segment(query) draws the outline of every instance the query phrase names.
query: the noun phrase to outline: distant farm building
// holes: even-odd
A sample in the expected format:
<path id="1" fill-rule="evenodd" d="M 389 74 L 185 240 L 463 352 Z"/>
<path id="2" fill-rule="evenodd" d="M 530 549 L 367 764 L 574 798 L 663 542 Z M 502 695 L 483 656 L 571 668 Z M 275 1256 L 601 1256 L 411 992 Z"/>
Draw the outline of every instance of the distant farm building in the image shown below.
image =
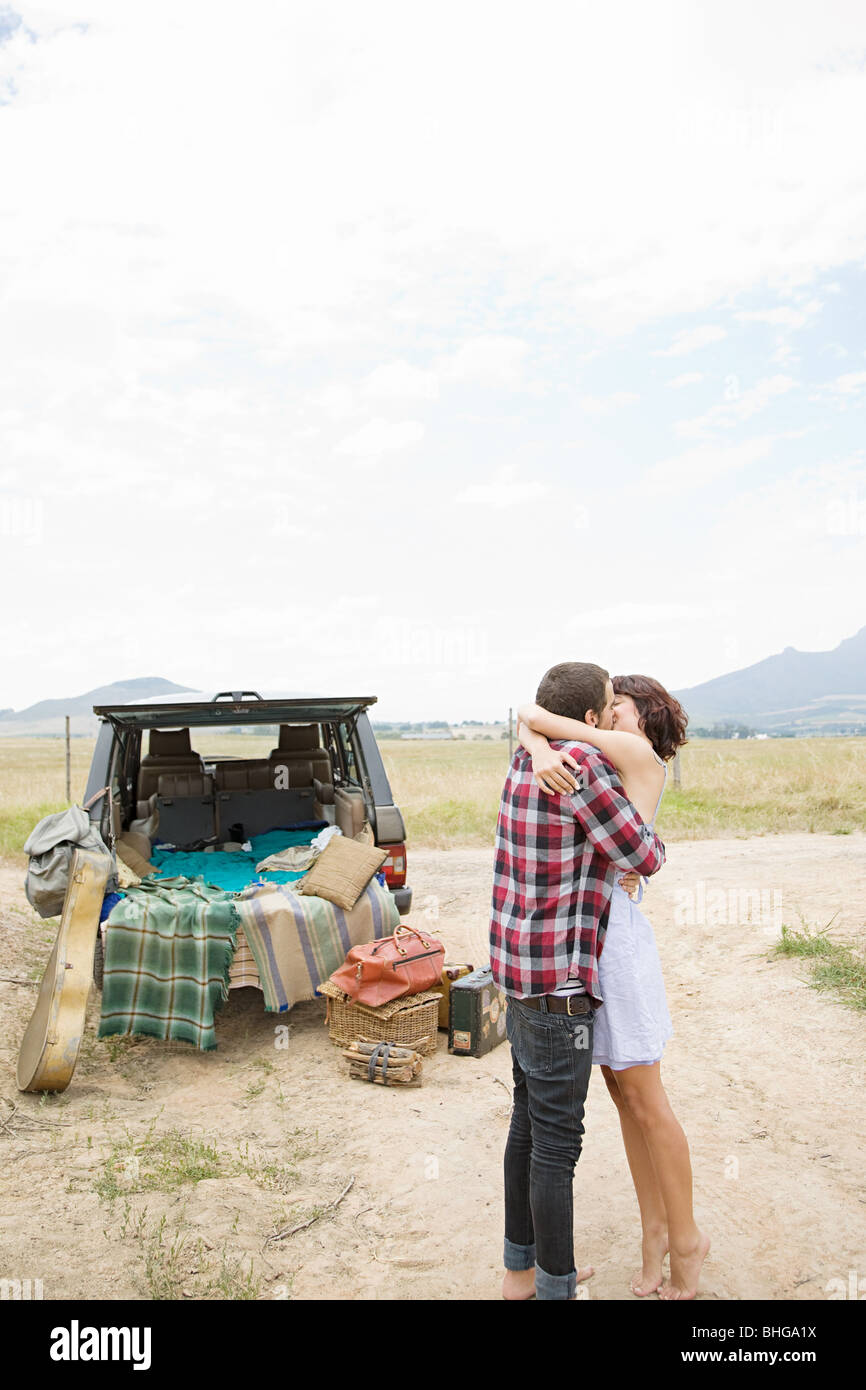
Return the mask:
<path id="1" fill-rule="evenodd" d="M 453 739 L 454 735 L 450 729 L 442 729 L 438 728 L 427 731 L 417 732 L 405 732 L 400 736 L 405 740 L 430 740 Z"/>

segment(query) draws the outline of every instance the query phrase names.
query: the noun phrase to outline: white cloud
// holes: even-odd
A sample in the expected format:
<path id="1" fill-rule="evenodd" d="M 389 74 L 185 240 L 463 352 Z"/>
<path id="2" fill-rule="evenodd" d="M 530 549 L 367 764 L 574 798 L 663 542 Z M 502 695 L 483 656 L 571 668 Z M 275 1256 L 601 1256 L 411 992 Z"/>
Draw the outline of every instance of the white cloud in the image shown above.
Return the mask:
<path id="1" fill-rule="evenodd" d="M 866 390 L 866 371 L 857 371 L 844 374 L 820 387 L 814 399 L 830 398 L 839 404 L 847 404 L 855 402 Z"/>
<path id="2" fill-rule="evenodd" d="M 700 383 L 704 378 L 704 374 L 699 372 L 687 372 L 667 381 L 668 386 L 675 389 L 679 389 L 689 385 Z"/>
<path id="3" fill-rule="evenodd" d="M 697 488 L 735 474 L 768 456 L 775 441 L 772 436 L 761 436 L 733 445 L 702 444 L 656 463 L 650 468 L 641 481 L 639 491 L 655 494 L 661 488 L 674 495 Z"/>
<path id="4" fill-rule="evenodd" d="M 439 395 L 439 380 L 435 372 L 414 367 L 401 360 L 380 365 L 369 374 L 362 387 L 362 395 L 366 398 L 385 401 L 415 401 L 436 400 Z"/>
<path id="5" fill-rule="evenodd" d="M 448 381 L 491 386 L 513 386 L 521 381 L 528 349 L 526 342 L 518 338 L 502 335 L 482 335 L 466 341 L 450 356 L 442 360 L 440 367 L 442 377 Z"/>
<path id="6" fill-rule="evenodd" d="M 614 412 L 637 402 L 640 398 L 639 393 L 621 391 L 605 396 L 596 396 L 586 395 L 578 398 L 578 406 L 586 413 L 596 415 L 602 415 Z"/>
<path id="7" fill-rule="evenodd" d="M 683 330 L 679 333 L 668 348 L 657 351 L 655 355 L 662 356 L 677 356 L 686 354 L 724 339 L 727 335 L 727 330 L 720 326 L 707 324 Z"/>
<path id="8" fill-rule="evenodd" d="M 789 329 L 798 329 L 805 325 L 809 319 L 819 312 L 822 307 L 821 301 L 812 300 L 801 307 L 782 305 L 767 309 L 754 311 L 740 311 L 735 314 L 735 318 L 743 322 L 757 322 Z"/>
<path id="9" fill-rule="evenodd" d="M 848 350 L 844 345 L 836 341 L 831 341 L 821 345 L 819 351 L 821 355 L 829 355 L 839 359 L 843 359 L 849 355 Z"/>
<path id="10" fill-rule="evenodd" d="M 752 594 L 760 596 L 759 609 L 765 621 L 772 614 L 778 615 L 774 625 L 775 643 L 764 642 L 763 656 L 790 644 L 802 650 L 827 650 L 863 626 L 862 574 L 866 536 L 866 459 L 862 452 L 839 458 L 828 458 L 789 470 L 783 477 L 765 480 L 747 489 L 719 494 L 712 521 L 706 528 L 705 543 L 714 548 L 721 541 L 729 562 L 748 575 Z M 786 593 L 796 593 L 796 607 L 788 608 Z M 744 613 L 747 595 L 741 590 Z M 808 567 L 804 573 L 804 556 L 808 556 Z"/>
<path id="11" fill-rule="evenodd" d="M 796 353 L 792 345 L 784 337 L 780 335 L 776 346 L 771 355 L 770 360 L 774 365 L 787 365 L 794 366 L 801 360 L 800 356 Z"/>
<path id="12" fill-rule="evenodd" d="M 579 633 L 583 631 L 611 631 L 621 628 L 649 629 L 652 624 L 674 624 L 694 620 L 706 621 L 719 611 L 719 605 L 675 604 L 660 602 L 646 604 L 625 602 L 610 607 L 577 613 L 565 620 L 563 627 L 566 633 Z M 721 607 L 731 607 L 723 601 Z"/>
<path id="13" fill-rule="evenodd" d="M 384 454 L 402 450 L 419 442 L 423 438 L 425 431 L 423 423 L 413 420 L 394 422 L 378 417 L 369 421 L 337 444 L 335 453 L 361 459 L 376 459 Z"/>
<path id="14" fill-rule="evenodd" d="M 711 408 L 701 416 L 688 420 L 678 421 L 675 426 L 676 433 L 683 438 L 711 438 L 718 430 L 732 428 L 760 412 L 774 399 L 787 394 L 797 386 L 794 378 L 781 374 L 763 379 L 753 387 L 741 392 L 738 380 L 733 376 L 726 387 L 726 399 Z"/>
<path id="15" fill-rule="evenodd" d="M 745 324 L 758 323 L 776 328 L 775 343 L 770 359 L 773 364 L 793 366 L 801 360 L 791 341 L 791 337 L 815 317 L 823 307 L 823 301 L 814 297 L 806 301 L 801 296 L 796 302 L 753 311 L 739 311 L 734 315 L 738 321 Z"/>
<path id="16" fill-rule="evenodd" d="M 496 477 L 485 483 L 473 484 L 458 492 L 455 499 L 459 503 L 488 507 L 500 510 L 545 497 L 551 492 L 549 486 L 536 480 L 530 480 L 519 477 L 515 466 L 510 465 L 502 467 Z"/>

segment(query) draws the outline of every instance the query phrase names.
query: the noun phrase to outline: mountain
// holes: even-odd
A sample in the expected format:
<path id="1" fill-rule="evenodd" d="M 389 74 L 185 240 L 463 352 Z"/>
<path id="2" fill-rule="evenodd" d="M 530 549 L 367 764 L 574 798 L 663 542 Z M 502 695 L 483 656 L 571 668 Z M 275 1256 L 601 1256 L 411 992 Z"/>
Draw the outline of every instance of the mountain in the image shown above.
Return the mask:
<path id="1" fill-rule="evenodd" d="M 866 626 L 828 652 L 802 652 L 790 647 L 753 665 L 674 693 L 686 709 L 692 727 L 705 727 L 724 722 L 742 723 L 765 732 L 846 732 L 856 727 L 866 730 Z"/>
<path id="2" fill-rule="evenodd" d="M 76 734 L 95 734 L 97 721 L 92 712 L 94 705 L 121 703 L 137 699 L 142 700 L 165 695 L 185 693 L 191 690 L 159 677 L 145 677 L 116 682 L 90 690 L 80 695 L 59 699 L 45 699 L 19 711 L 7 710 L 0 712 L 0 735 L 26 734 L 51 734 L 64 732 L 66 715 L 71 716 L 71 731 Z"/>

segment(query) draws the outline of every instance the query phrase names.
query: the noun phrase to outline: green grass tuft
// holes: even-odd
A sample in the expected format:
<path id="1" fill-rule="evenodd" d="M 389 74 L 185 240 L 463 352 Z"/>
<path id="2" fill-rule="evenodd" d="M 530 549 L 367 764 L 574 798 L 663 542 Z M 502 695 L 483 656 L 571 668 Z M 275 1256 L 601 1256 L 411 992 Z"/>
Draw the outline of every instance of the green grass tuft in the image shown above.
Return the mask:
<path id="1" fill-rule="evenodd" d="M 812 983 L 815 988 L 823 990 L 830 989 L 838 991 L 843 1002 L 850 1006 L 859 1010 L 866 1010 L 866 956 L 845 946 L 837 946 L 828 958 L 822 960 L 814 966 Z"/>
<path id="2" fill-rule="evenodd" d="M 831 941 L 826 928 L 797 931 L 783 925 L 781 939 L 775 946 L 773 955 L 806 958 L 813 961 L 810 982 L 811 988 L 836 991 L 844 1004 L 859 1010 L 866 1010 L 866 954 L 847 945 Z"/>
<path id="3" fill-rule="evenodd" d="M 781 938 L 774 948 L 774 955 L 809 957 L 824 956 L 832 953 L 835 948 L 826 933 L 826 928 L 814 931 L 807 929 L 798 932 L 783 924 L 781 931 Z"/>
<path id="4" fill-rule="evenodd" d="M 111 1202 L 120 1195 L 151 1190 L 170 1191 L 187 1183 L 195 1183 L 203 1179 L 225 1176 L 230 1169 L 225 1156 L 212 1145 L 191 1137 L 175 1128 L 157 1136 L 150 1134 L 138 1144 L 129 1135 L 114 1145 L 94 1186 L 99 1198 Z"/>

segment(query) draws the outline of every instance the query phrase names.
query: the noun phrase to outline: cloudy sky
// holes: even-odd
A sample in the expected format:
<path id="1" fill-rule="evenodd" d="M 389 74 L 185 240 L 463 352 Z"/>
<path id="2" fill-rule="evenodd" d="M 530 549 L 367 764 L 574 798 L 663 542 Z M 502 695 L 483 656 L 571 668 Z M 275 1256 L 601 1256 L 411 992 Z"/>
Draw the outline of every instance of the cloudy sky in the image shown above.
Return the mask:
<path id="1" fill-rule="evenodd" d="M 579 658 L 686 687 L 784 648 L 828 649 L 866 623 L 866 163 L 866 11 L 861 3 L 525 3 L 292 0 L 23 1 L 0 7 L 0 708 L 155 674 L 192 686 L 378 694 L 382 717 L 496 718 L 529 694 L 552 662 Z"/>

